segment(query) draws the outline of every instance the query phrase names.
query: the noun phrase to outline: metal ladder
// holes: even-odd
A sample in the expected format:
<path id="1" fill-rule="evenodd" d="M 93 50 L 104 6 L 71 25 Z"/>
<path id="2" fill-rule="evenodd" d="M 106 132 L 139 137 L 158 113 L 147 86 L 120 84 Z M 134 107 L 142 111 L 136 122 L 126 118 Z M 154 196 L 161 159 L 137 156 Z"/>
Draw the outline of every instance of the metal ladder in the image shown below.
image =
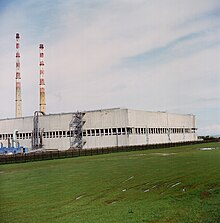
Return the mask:
<path id="1" fill-rule="evenodd" d="M 85 114 L 86 113 L 80 112 L 75 112 L 77 113 L 73 113 L 72 119 L 69 124 L 70 138 L 70 148 L 73 148 L 82 149 L 86 142 L 83 138 L 83 125 L 85 124 L 85 120 L 83 118 Z"/>

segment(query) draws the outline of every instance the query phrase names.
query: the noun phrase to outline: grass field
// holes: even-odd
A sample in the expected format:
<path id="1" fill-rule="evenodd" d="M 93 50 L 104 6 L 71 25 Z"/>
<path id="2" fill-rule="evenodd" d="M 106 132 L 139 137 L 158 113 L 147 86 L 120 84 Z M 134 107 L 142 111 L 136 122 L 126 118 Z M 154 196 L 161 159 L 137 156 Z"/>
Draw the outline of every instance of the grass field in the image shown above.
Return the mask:
<path id="1" fill-rule="evenodd" d="M 114 222 L 118 223 L 171 222 L 183 222 L 188 223 L 193 222 L 215 223 L 220 222 L 220 143 L 203 144 L 162 149 L 110 154 L 88 157 L 84 157 L 6 165 L 0 165 L 0 223 L 24 222 L 28 223 L 37 222 L 43 223 L 52 222 L 67 223 L 71 222 L 96 223 Z M 210 151 L 200 151 L 204 147 L 217 148 Z"/>

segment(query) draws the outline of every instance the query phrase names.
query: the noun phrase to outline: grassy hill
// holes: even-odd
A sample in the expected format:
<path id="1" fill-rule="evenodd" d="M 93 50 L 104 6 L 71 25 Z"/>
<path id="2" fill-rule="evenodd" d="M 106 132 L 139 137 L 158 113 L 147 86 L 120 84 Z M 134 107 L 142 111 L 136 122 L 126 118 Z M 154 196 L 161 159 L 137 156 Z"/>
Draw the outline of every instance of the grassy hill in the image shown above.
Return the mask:
<path id="1" fill-rule="evenodd" d="M 84 157 L 6 165 L 0 165 L 0 223 L 27 222 L 53 223 L 60 222 L 64 223 L 75 222 L 108 223 L 159 222 L 196 222 L 213 223 L 220 222 L 220 143 L 203 144 L 162 149 L 110 154 L 90 157 Z M 199 150 L 204 147 L 211 147 L 215 150 Z"/>

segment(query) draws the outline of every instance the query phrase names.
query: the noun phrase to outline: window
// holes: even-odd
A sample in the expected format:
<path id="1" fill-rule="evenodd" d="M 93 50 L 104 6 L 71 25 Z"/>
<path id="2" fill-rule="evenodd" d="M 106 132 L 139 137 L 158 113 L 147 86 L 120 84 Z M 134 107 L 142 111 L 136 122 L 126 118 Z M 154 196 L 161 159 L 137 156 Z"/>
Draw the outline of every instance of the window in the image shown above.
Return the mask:
<path id="1" fill-rule="evenodd" d="M 83 136 L 86 136 L 86 130 L 83 130 Z"/>
<path id="2" fill-rule="evenodd" d="M 96 136 L 99 136 L 100 135 L 99 130 L 100 129 L 96 129 Z"/>
<path id="3" fill-rule="evenodd" d="M 90 136 L 90 130 L 87 130 L 87 136 Z"/>
<path id="4" fill-rule="evenodd" d="M 192 133 L 196 133 L 196 128 L 192 128 L 191 131 Z"/>
<path id="5" fill-rule="evenodd" d="M 105 129 L 105 135 L 108 135 L 108 129 Z"/>
<path id="6" fill-rule="evenodd" d="M 101 129 L 101 135 L 104 135 L 104 129 Z"/>
<path id="7" fill-rule="evenodd" d="M 116 129 L 118 130 L 118 135 L 121 135 L 121 128 Z"/>
<path id="8" fill-rule="evenodd" d="M 125 129 L 126 128 L 122 128 L 122 134 L 125 135 L 126 134 Z"/>
<path id="9" fill-rule="evenodd" d="M 132 134 L 132 128 L 127 128 L 127 134 L 129 134 L 127 135 Z"/>
<path id="10" fill-rule="evenodd" d="M 91 135 L 94 136 L 95 136 L 95 129 L 92 129 L 91 131 Z"/>
<path id="11" fill-rule="evenodd" d="M 109 129 L 109 135 L 112 135 L 112 129 Z"/>
<path id="12" fill-rule="evenodd" d="M 112 129 L 113 135 L 116 135 L 116 128 L 114 128 Z"/>

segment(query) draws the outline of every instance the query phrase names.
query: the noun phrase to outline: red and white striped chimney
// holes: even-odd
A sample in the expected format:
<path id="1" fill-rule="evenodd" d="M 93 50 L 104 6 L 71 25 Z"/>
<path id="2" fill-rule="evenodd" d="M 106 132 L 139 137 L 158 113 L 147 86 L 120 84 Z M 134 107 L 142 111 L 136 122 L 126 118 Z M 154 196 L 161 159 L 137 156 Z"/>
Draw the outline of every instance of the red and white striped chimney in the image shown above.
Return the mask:
<path id="1" fill-rule="evenodd" d="M 46 104 L 45 89 L 44 72 L 44 45 L 42 44 L 39 45 L 40 55 L 40 111 L 46 113 Z"/>
<path id="2" fill-rule="evenodd" d="M 20 42 L 19 44 L 20 37 L 19 33 L 16 33 L 16 92 L 15 109 L 16 117 L 22 117 L 22 108 L 21 91 L 21 82 L 20 65 Z"/>

